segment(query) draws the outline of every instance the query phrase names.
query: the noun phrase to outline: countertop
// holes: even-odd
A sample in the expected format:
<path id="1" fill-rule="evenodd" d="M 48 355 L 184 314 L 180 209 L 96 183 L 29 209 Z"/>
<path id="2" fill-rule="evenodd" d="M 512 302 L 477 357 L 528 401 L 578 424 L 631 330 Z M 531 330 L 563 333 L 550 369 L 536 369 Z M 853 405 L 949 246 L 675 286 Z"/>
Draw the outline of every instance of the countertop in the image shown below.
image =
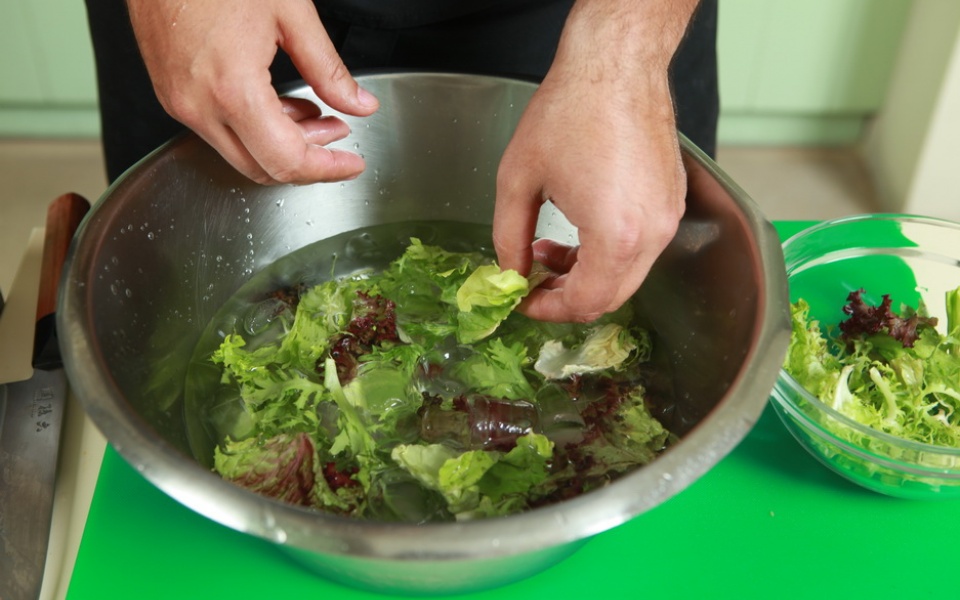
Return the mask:
<path id="1" fill-rule="evenodd" d="M 673 499 L 619 527 L 596 536 L 570 558 L 533 577 L 492 591 L 459 596 L 470 599 L 592 596 L 678 598 L 740 597 L 745 598 L 906 598 L 942 597 L 950 582 L 936 573 L 947 572 L 960 531 L 960 503 L 902 500 L 863 490 L 822 467 L 793 440 L 769 406 L 743 442 L 714 468 Z M 293 563 L 268 542 L 227 529 L 183 507 L 147 482 L 111 449 L 70 398 L 43 597 L 74 600 L 124 598 L 270 598 L 290 595 L 344 599 L 382 597 L 322 580 Z M 800 223 L 780 223 L 782 235 L 800 228 Z"/>

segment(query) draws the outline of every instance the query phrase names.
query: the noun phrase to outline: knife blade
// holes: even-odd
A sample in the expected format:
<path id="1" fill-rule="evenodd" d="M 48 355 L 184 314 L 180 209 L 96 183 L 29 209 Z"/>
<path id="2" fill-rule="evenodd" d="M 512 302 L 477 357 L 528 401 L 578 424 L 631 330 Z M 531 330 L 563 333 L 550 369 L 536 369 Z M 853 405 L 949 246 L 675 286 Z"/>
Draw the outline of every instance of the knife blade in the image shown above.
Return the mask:
<path id="1" fill-rule="evenodd" d="M 55 325 L 55 312 L 59 280 L 70 243 L 76 230 L 89 208 L 87 200 L 77 194 L 69 193 L 56 198 L 49 206 L 47 211 L 33 347 L 33 375 L 29 379 L 0 386 L 0 600 L 32 600 L 39 597 L 50 531 L 60 439 L 67 392 L 67 380 L 62 367 Z"/>

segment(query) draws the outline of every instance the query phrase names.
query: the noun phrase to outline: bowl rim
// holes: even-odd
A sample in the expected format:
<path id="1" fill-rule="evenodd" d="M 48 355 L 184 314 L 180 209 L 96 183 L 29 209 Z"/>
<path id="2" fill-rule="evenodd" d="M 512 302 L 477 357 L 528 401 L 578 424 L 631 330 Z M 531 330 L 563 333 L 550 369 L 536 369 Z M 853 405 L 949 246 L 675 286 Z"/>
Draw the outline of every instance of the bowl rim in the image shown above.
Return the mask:
<path id="1" fill-rule="evenodd" d="M 758 285 L 755 345 L 743 359 L 742 367 L 713 411 L 708 428 L 701 423 L 655 461 L 656 467 L 637 470 L 604 487 L 554 505 L 503 517 L 457 522 L 425 524 L 393 523 L 339 517 L 276 501 L 243 489 L 202 468 L 155 433 L 152 428 L 129 409 L 109 371 L 94 359 L 99 353 L 91 334 L 84 282 L 93 268 L 91 247 L 108 234 L 109 216 L 119 208 L 117 194 L 135 182 L 134 171 L 144 178 L 177 146 L 202 143 L 189 133 L 155 150 L 110 186 L 80 228 L 69 253 L 56 316 L 65 348 L 65 365 L 75 390 L 91 420 L 104 432 L 119 455 L 159 490 L 195 512 L 233 529 L 302 550 L 358 558 L 411 561 L 451 561 L 495 558 L 543 550 L 556 545 L 577 542 L 609 529 L 659 505 L 688 486 L 730 452 L 753 427 L 777 378 L 770 356 L 780 352 L 781 361 L 789 340 L 786 281 L 780 243 L 775 231 L 750 198 L 713 160 L 680 134 L 680 150 L 712 176 L 738 207 L 738 217 L 752 242 Z M 386 79 L 412 76 L 454 81 L 460 78 L 513 81 L 509 78 L 463 74 L 416 72 L 373 76 Z M 418 542 L 429 531 L 430 544 Z"/>
<path id="2" fill-rule="evenodd" d="M 788 249 L 804 239 L 828 229 L 860 222 L 872 222 L 897 221 L 939 226 L 960 231 L 960 221 L 911 213 L 881 212 L 868 212 L 831 219 L 818 222 L 793 234 L 782 242 L 782 246 L 785 256 Z M 790 273 L 790 262 L 786 264 L 788 277 Z"/>
<path id="3" fill-rule="evenodd" d="M 839 412 L 819 399 L 805 388 L 782 367 L 778 377 L 778 383 L 782 382 L 792 391 L 797 393 L 804 400 L 829 417 L 865 436 L 874 438 L 889 445 L 920 453 L 945 455 L 960 458 L 960 447 L 950 447 L 911 440 L 888 433 L 863 424 Z M 795 245 L 826 230 L 841 226 L 865 222 L 903 222 L 949 228 L 960 234 L 960 223 L 949 219 L 906 213 L 866 213 L 826 220 L 806 228 L 792 235 L 782 243 L 788 280 L 793 272 L 792 268 L 797 263 L 789 260 L 789 250 Z M 799 413 L 807 423 L 815 427 L 818 432 L 827 434 L 834 440 L 842 443 L 846 446 L 860 450 L 887 461 L 894 460 L 887 456 L 879 455 L 860 444 L 854 444 L 838 437 L 814 420 L 791 398 L 786 398 L 774 393 L 773 398 L 785 407 L 790 409 L 791 414 Z M 914 464 L 900 462 L 899 464 Z"/>

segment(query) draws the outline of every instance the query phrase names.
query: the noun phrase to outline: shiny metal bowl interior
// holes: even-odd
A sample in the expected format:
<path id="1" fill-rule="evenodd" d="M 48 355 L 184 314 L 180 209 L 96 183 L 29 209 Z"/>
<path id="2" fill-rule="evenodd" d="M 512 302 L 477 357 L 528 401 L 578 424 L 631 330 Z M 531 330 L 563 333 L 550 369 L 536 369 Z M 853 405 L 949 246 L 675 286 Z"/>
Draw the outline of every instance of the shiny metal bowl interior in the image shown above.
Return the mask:
<path id="1" fill-rule="evenodd" d="M 66 366 L 77 397 L 116 450 L 147 479 L 182 504 L 226 526 L 273 541 L 322 575 L 359 587 L 391 592 L 432 593 L 470 590 L 504 584 L 547 567 L 572 552 L 592 536 L 648 511 L 688 486 L 721 459 L 744 437 L 760 414 L 776 378 L 789 336 L 786 282 L 778 236 L 748 196 L 695 147 L 683 139 L 683 157 L 689 173 L 688 209 L 676 236 L 634 299 L 660 341 L 660 354 L 681 400 L 672 426 L 683 438 L 657 461 L 607 487 L 563 503 L 507 518 L 424 526 L 349 520 L 285 505 L 242 490 L 199 466 L 186 443 L 183 412 L 183 375 L 197 338 L 218 309 L 251 275 L 282 256 L 318 240 L 371 224 L 428 220 L 491 223 L 498 160 L 535 85 L 512 79 L 452 74 L 404 73 L 365 75 L 361 82 L 381 99 L 381 111 L 365 120 L 347 118 L 354 133 L 341 145 L 365 155 L 368 170 L 353 182 L 302 186 L 259 187 L 238 175 L 209 147 L 190 134 L 171 141 L 127 172 L 97 203 L 78 234 L 64 275 L 58 317 Z M 563 240 L 575 239 L 575 229 L 547 206 L 537 233 Z M 314 98 L 303 86 L 290 94 Z"/>

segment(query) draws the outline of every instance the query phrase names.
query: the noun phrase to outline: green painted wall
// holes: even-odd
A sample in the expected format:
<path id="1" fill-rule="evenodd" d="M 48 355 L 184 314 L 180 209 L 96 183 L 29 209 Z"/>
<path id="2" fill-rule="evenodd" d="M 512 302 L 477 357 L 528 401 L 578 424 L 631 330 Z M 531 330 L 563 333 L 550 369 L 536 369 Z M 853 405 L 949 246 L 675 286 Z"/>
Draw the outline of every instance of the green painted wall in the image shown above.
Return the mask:
<path id="1" fill-rule="evenodd" d="M 859 138 L 866 119 L 875 114 L 881 105 L 911 5 L 911 0 L 721 0 L 718 48 L 721 88 L 722 116 L 719 135 L 727 143 L 849 143 Z"/>
<path id="2" fill-rule="evenodd" d="M 97 135 L 99 126 L 96 111 L 96 90 L 93 59 L 86 22 L 86 14 L 82 0 L 4 0 L 0 6 L 0 135 L 17 136 L 84 136 Z"/>
<path id="3" fill-rule="evenodd" d="M 733 144 L 849 144 L 859 139 L 866 120 L 878 112 L 912 0 L 720 0 L 719 49 L 722 111 L 719 135 L 722 143 Z M 95 69 L 81 0 L 4 0 L 0 9 L 0 136 L 97 136 Z"/>

